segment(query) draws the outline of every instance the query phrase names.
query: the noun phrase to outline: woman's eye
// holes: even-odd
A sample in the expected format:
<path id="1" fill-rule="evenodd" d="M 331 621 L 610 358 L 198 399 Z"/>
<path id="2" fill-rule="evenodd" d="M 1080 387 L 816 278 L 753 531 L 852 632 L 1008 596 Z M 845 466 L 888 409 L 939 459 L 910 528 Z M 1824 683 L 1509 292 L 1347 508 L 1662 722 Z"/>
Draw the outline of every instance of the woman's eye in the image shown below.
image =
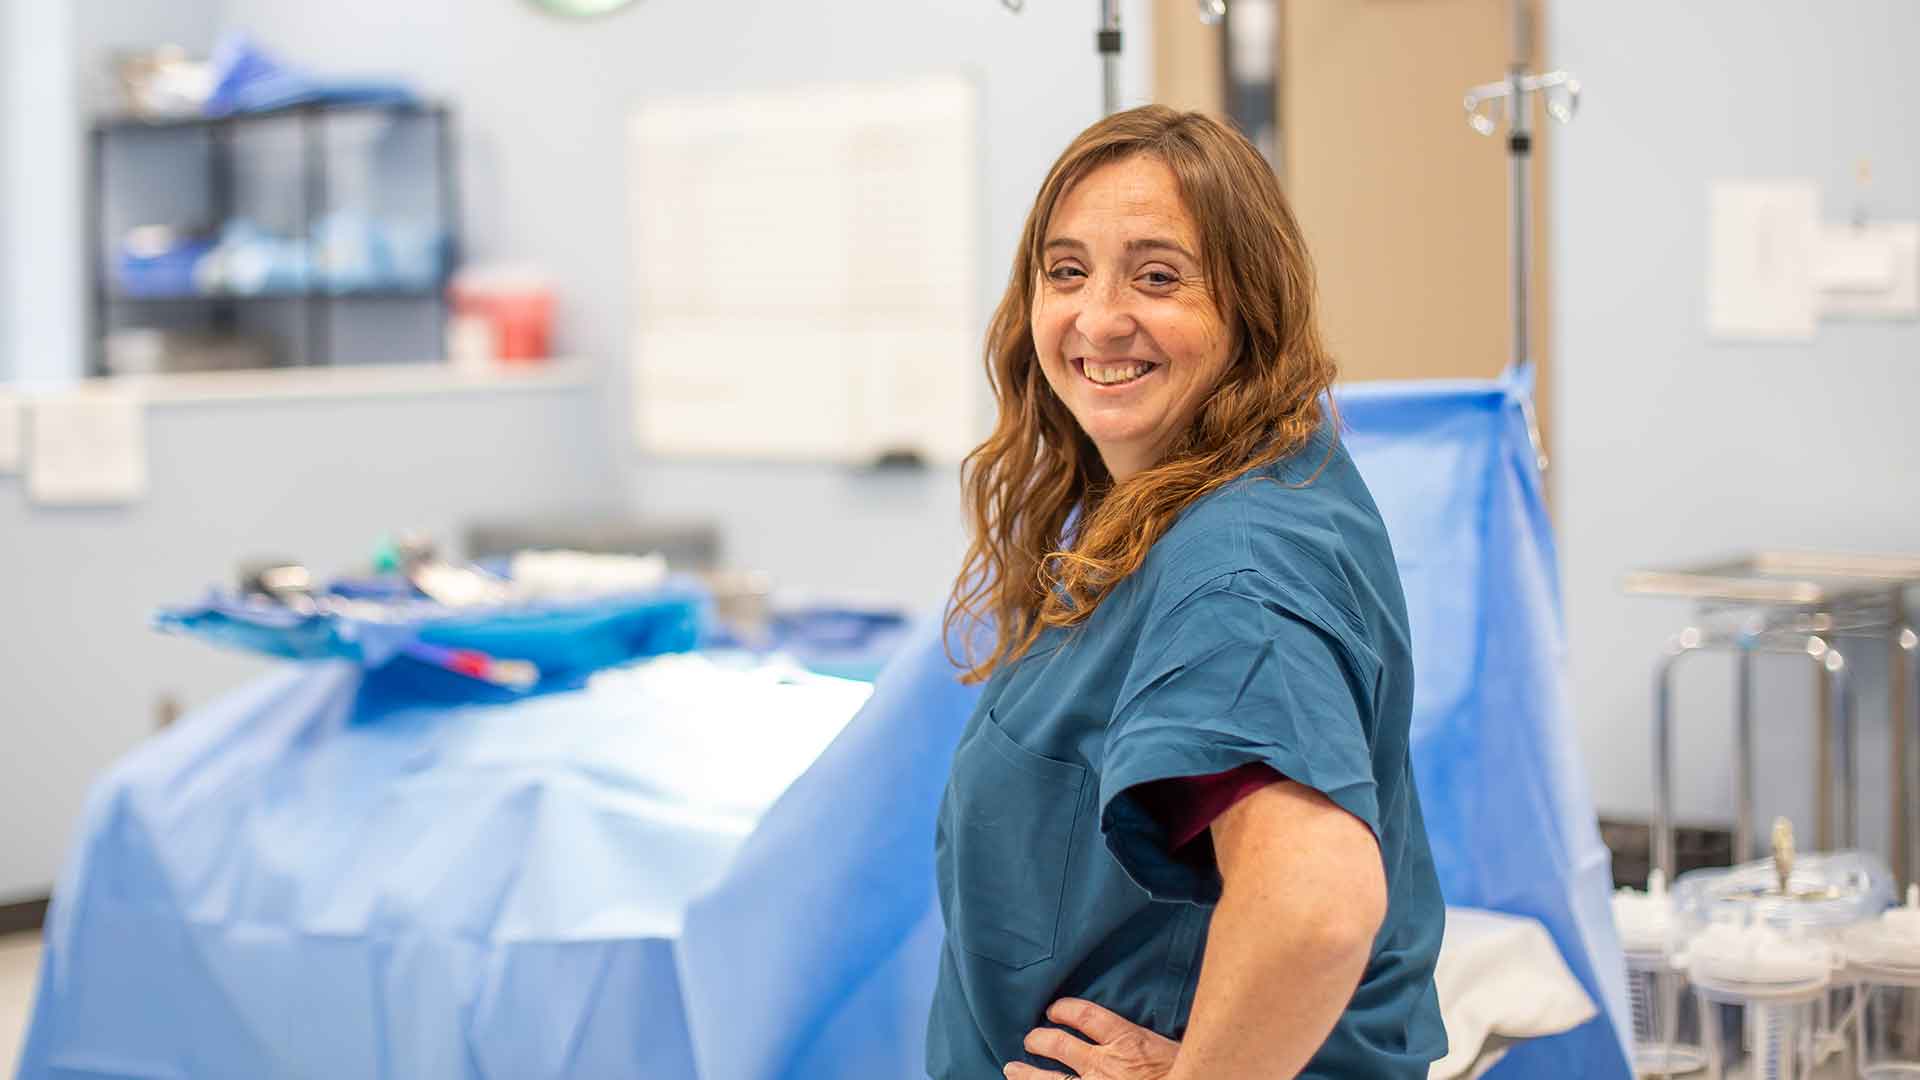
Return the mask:
<path id="1" fill-rule="evenodd" d="M 1151 287 L 1160 288 L 1172 286 L 1178 282 L 1178 277 L 1169 271 L 1161 270 L 1149 270 L 1141 275 L 1141 280 Z"/>
<path id="2" fill-rule="evenodd" d="M 1055 282 L 1067 283 L 1086 276 L 1080 268 L 1068 265 L 1056 267 L 1048 271 L 1048 277 Z"/>

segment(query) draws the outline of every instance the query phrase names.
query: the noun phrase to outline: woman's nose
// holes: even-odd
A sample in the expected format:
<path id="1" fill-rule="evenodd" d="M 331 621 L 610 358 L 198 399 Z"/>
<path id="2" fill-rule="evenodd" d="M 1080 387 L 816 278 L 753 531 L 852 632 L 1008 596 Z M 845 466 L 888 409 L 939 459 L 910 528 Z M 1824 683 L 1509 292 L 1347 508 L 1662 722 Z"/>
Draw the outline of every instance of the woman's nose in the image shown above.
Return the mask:
<path id="1" fill-rule="evenodd" d="M 1124 294 L 1110 287 L 1097 285 L 1082 291 L 1083 303 L 1075 318 L 1074 328 L 1084 338 L 1097 346 L 1130 336 L 1136 329 L 1136 323 L 1127 306 Z"/>

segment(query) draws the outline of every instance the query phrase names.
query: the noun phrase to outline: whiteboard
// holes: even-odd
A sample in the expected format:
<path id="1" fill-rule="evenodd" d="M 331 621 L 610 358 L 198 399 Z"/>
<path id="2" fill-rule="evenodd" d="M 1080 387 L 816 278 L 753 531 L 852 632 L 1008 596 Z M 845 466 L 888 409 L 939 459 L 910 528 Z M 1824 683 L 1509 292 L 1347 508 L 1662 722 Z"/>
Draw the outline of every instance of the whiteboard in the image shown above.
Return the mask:
<path id="1" fill-rule="evenodd" d="M 979 293 L 979 196 L 976 90 L 958 77 L 893 84 L 809 88 L 754 95 L 647 102 L 631 115 L 629 149 L 635 431 L 642 450 L 660 455 L 863 463 L 889 452 L 909 451 L 934 461 L 958 461 L 977 440 L 976 411 L 982 379 L 975 303 Z"/>

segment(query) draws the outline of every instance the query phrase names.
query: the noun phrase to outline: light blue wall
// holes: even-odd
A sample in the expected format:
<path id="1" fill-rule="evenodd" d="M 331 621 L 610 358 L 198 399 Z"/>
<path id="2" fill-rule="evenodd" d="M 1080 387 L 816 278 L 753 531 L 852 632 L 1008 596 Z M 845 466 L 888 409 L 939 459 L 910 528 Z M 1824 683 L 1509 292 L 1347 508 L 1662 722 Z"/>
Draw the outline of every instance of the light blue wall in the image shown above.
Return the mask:
<path id="1" fill-rule="evenodd" d="M 1548 56 L 1579 75 L 1589 92 L 1574 126 L 1549 132 L 1555 361 L 1554 484 L 1566 579 L 1574 684 L 1598 804 L 1616 812 L 1647 813 L 1651 663 L 1659 646 L 1687 615 L 1686 605 L 1623 597 L 1620 578 L 1633 567 L 1694 561 L 1758 547 L 1920 552 L 1920 324 L 1823 324 L 1812 345 L 1738 345 L 1709 341 L 1705 332 L 1708 182 L 1716 178 L 1811 177 L 1825 186 L 1827 218 L 1843 221 L 1851 209 L 1853 164 L 1871 158 L 1873 213 L 1890 218 L 1920 218 L 1920 136 L 1911 119 L 1920 95 L 1920 7 L 1902 0 L 1739 1 L 1563 0 L 1553 3 Z M 1689 816 L 1731 818 L 1727 662 L 1704 658 L 1684 675 L 1681 811 Z M 1776 667 L 1763 682 L 1763 813 L 1791 813 L 1810 832 L 1810 676 Z M 1881 693 L 1867 700 L 1864 745 L 1869 784 L 1884 791 L 1887 733 Z M 1884 835 L 1884 812 L 1876 805 L 1862 817 L 1869 839 Z M 1862 675 L 1878 683 L 1886 665 L 1866 657 Z"/>
<path id="2" fill-rule="evenodd" d="M 0 477 L 0 638 L 0 760 L 0 900 L 43 890 L 53 881 L 88 781 L 150 729 L 154 696 L 177 692 L 189 705 L 241 680 L 257 665 L 146 631 L 148 611 L 227 577 L 239 557 L 290 554 L 323 568 L 351 566 L 383 530 L 420 526 L 453 536 L 464 521 L 604 509 L 717 520 L 736 564 L 768 571 L 778 582 L 928 607 L 944 592 L 964 541 L 952 471 L 898 474 L 824 468 L 643 461 L 630 451 L 624 372 L 629 334 L 624 118 L 642 97 L 970 71 L 982 86 L 983 267 L 977 297 L 983 327 L 1032 193 L 1049 161 L 1098 111 L 1091 5 L 1036 3 L 1016 19 L 993 0 L 647 0 L 621 15 L 578 23 L 555 20 L 516 0 L 346 0 L 321 6 L 289 0 L 210 0 L 143 16 L 133 0 L 86 0 L 74 18 L 77 38 L 131 45 L 171 36 L 192 46 L 223 21 L 246 26 L 290 61 L 334 72 L 403 74 L 458 107 L 470 255 L 543 263 L 562 297 L 558 348 L 601 373 L 590 389 L 396 399 L 155 406 L 149 414 L 152 491 L 138 505 L 110 511 L 48 511 L 27 504 L 17 478 Z M 74 265 L 68 314 L 41 323 L 72 343 L 34 355 L 52 377 L 78 372 L 78 188 L 47 185 L 45 193 L 74 224 L 37 242 Z M 1144 86 L 1145 51 L 1135 48 L 1128 84 Z M 1128 0 L 1131 26 L 1146 25 L 1144 0 Z M 65 7 L 1 0 L 7 11 Z M 27 214 L 12 201 L 0 208 L 10 225 Z"/>
<path id="3" fill-rule="evenodd" d="M 17 153 L 14 143 L 18 140 L 7 135 L 7 127 L 0 124 L 0 386 L 13 380 L 13 331 L 12 313 L 14 305 L 13 258 L 8 252 L 16 228 L 12 192 L 15 182 L 11 164 Z M 19 94 L 14 84 L 17 80 L 8 73 L 18 70 L 15 59 L 19 36 L 16 26 L 15 0 L 0 0 L 0 119 L 14 116 Z"/>
<path id="4" fill-rule="evenodd" d="M 42 384 L 67 382 L 84 372 L 85 266 L 80 239 L 84 226 L 84 117 L 112 94 L 111 54 L 171 42 L 202 53 L 210 46 L 219 16 L 217 0 L 86 0 L 76 3 L 0 0 L 0 380 Z"/>
<path id="5" fill-rule="evenodd" d="M 38 4 L 23 0 L 0 0 L 0 103 L 9 109 L 0 122 L 0 268 L 0 324 L 6 332 L 0 343 L 9 377 L 26 382 L 55 382 L 73 376 L 72 358 L 81 352 L 82 273 L 79 244 L 82 170 L 80 166 L 79 83 L 75 65 L 73 10 L 66 4 Z"/>
<path id="6" fill-rule="evenodd" d="M 5 127 L 0 127 L 0 386 L 13 380 L 13 258 L 7 254 L 15 227 L 12 206 L 13 173 L 11 163 L 16 153 L 13 139 L 5 136 Z M 15 28 L 14 0 L 0 0 L 0 118 L 13 117 L 18 94 L 7 71 L 15 69 L 14 56 L 18 34 Z"/>

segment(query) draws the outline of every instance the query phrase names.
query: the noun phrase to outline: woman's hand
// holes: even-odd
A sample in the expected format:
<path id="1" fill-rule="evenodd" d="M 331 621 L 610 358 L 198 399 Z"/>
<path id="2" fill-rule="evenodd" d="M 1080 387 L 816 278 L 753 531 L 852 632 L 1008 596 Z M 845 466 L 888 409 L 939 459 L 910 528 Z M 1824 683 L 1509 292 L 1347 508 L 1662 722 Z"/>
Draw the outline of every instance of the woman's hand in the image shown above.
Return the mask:
<path id="1" fill-rule="evenodd" d="M 1056 1028 L 1036 1028 L 1025 1037 L 1024 1046 L 1031 1053 L 1058 1061 L 1070 1067 L 1083 1080 L 1162 1080 L 1171 1073 L 1180 1044 L 1130 1022 L 1111 1011 L 1085 1000 L 1066 998 L 1055 1002 L 1046 1012 L 1049 1020 L 1084 1033 L 1092 1042 Z M 1003 1069 L 1008 1080 L 1066 1080 L 1068 1074 L 1039 1069 L 1016 1061 Z"/>

